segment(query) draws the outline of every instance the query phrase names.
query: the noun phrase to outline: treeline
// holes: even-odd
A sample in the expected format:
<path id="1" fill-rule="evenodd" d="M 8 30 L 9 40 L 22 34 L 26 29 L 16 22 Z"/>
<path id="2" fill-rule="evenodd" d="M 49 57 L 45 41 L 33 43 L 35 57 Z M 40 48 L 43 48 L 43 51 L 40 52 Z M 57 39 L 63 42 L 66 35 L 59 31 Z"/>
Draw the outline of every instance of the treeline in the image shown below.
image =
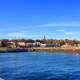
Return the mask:
<path id="1" fill-rule="evenodd" d="M 42 39 L 41 40 L 39 39 L 35 40 L 31 39 L 15 39 L 13 40 L 3 39 L 1 40 L 4 44 L 5 43 L 9 41 L 16 42 L 14 43 L 18 42 L 22 42 L 29 43 L 39 42 L 45 44 L 57 44 L 64 45 L 65 43 L 72 44 L 79 44 L 80 42 L 79 40 L 71 40 L 67 39 L 63 40 L 51 39 L 44 39 L 46 40 Z"/>

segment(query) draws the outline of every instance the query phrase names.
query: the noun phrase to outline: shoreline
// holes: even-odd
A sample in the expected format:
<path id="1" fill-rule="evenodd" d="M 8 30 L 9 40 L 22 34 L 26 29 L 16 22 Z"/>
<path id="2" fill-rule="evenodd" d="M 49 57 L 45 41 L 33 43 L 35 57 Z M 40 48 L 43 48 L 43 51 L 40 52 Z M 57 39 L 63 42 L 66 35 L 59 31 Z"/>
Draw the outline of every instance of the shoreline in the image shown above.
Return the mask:
<path id="1" fill-rule="evenodd" d="M 0 53 L 5 53 L 8 52 L 6 53 L 13 52 L 28 52 L 28 49 L 22 48 L 11 48 L 3 47 L 1 48 L 0 49 Z"/>
<path id="2" fill-rule="evenodd" d="M 31 48 L 30 51 L 35 51 L 40 52 L 40 51 L 53 52 L 68 52 L 79 53 L 80 55 L 80 48 L 41 48 L 37 47 L 39 48 Z"/>
<path id="3" fill-rule="evenodd" d="M 38 47 L 34 48 L 11 48 L 3 47 L 1 48 L 0 49 L 0 53 L 13 52 L 43 52 L 41 51 L 46 52 L 66 52 L 79 53 L 80 55 L 80 48 L 54 48 L 50 47 L 50 48 L 45 47 L 45 48 Z"/>

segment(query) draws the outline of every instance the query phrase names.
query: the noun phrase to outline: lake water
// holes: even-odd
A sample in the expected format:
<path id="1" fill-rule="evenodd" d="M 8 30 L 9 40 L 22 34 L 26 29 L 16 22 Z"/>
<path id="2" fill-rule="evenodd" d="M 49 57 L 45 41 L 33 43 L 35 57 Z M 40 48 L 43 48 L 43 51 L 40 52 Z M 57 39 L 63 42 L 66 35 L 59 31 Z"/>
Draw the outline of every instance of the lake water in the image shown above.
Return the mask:
<path id="1" fill-rule="evenodd" d="M 0 78 L 4 79 L 5 80 L 80 80 L 80 55 L 78 55 L 70 53 L 66 53 L 56 52 L 52 53 L 44 52 L 22 52 L 20 53 L 0 53 Z"/>

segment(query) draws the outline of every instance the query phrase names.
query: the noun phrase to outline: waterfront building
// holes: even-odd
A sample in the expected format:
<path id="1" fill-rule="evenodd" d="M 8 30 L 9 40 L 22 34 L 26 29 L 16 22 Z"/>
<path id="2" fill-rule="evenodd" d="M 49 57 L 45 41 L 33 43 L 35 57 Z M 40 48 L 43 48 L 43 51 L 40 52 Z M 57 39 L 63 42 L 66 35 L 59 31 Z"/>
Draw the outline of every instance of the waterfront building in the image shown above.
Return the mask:
<path id="1" fill-rule="evenodd" d="M 76 45 L 78 46 L 76 47 L 80 48 L 80 43 Z"/>
<path id="2" fill-rule="evenodd" d="M 2 47 L 2 41 L 0 41 L 0 47 Z"/>
<path id="3" fill-rule="evenodd" d="M 34 46 L 34 44 L 32 43 L 26 43 L 26 48 L 30 48 Z"/>
<path id="4" fill-rule="evenodd" d="M 59 47 L 61 46 L 58 44 L 47 44 L 46 47 L 56 47 L 54 48 Z"/>
<path id="5" fill-rule="evenodd" d="M 7 47 L 12 48 L 16 48 L 16 46 L 15 42 L 13 42 L 9 41 L 8 43 L 7 41 Z"/>
<path id="6" fill-rule="evenodd" d="M 41 42 L 40 47 L 46 47 L 46 44 L 42 44 Z"/>
<path id="7" fill-rule="evenodd" d="M 60 47 L 64 48 L 71 48 L 71 45 L 67 43 L 66 43 Z"/>
<path id="8" fill-rule="evenodd" d="M 26 47 L 26 43 L 24 42 L 17 42 L 17 47 L 25 48 Z"/>

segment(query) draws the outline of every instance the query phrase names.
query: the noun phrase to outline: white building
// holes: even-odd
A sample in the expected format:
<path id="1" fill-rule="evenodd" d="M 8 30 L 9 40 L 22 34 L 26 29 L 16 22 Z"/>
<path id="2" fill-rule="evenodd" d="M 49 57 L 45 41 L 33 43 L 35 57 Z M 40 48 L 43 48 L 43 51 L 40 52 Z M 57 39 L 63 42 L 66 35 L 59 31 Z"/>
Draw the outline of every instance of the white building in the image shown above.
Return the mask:
<path id="1" fill-rule="evenodd" d="M 80 44 L 76 45 L 79 47 L 77 48 L 80 48 Z"/>
<path id="2" fill-rule="evenodd" d="M 9 41 L 11 42 L 7 42 L 7 47 L 14 48 L 16 48 L 16 46 L 15 42 Z"/>
<path id="3" fill-rule="evenodd" d="M 0 48 L 2 45 L 2 41 L 0 41 Z"/>
<path id="4" fill-rule="evenodd" d="M 46 47 L 46 44 L 42 44 L 41 42 L 40 47 Z"/>
<path id="5" fill-rule="evenodd" d="M 66 43 L 66 44 L 60 47 L 64 48 L 71 48 L 72 46 Z"/>
<path id="6" fill-rule="evenodd" d="M 25 47 L 26 45 L 26 43 L 24 42 L 17 42 L 17 46 L 20 47 Z"/>

